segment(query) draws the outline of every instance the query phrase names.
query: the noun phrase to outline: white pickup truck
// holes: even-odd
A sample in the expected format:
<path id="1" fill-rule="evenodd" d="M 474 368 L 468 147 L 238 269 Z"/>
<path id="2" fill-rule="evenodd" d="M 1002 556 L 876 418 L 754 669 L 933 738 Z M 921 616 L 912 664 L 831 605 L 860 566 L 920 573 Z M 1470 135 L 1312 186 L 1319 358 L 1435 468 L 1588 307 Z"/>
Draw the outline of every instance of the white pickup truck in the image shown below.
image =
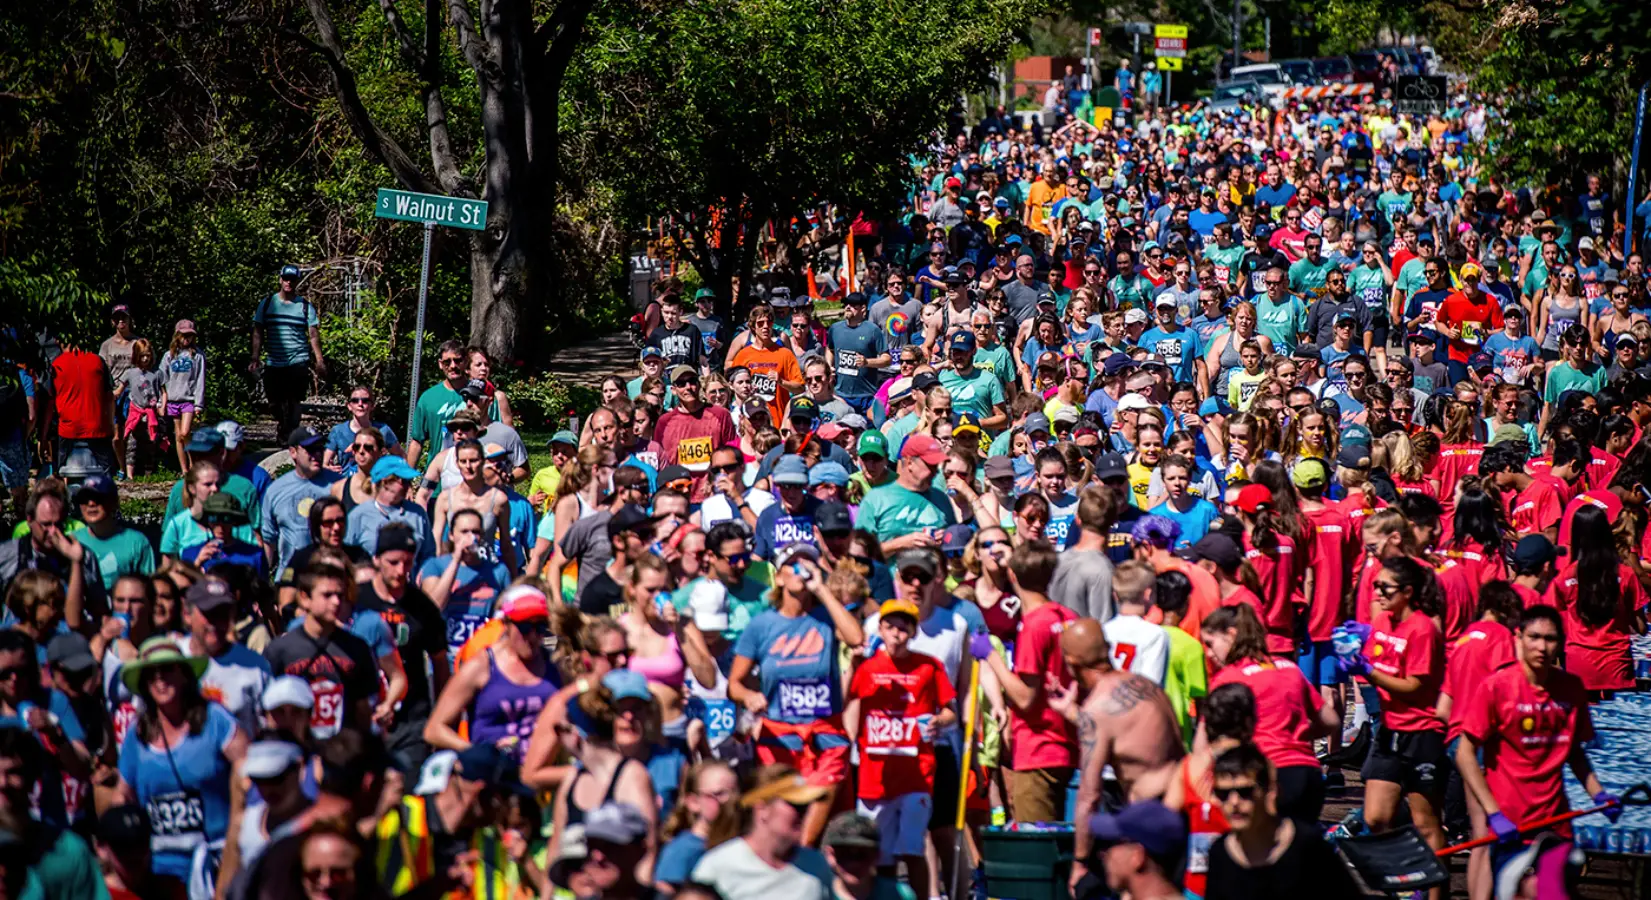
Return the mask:
<path id="1" fill-rule="evenodd" d="M 1268 102 L 1276 107 L 1279 103 L 1281 94 L 1288 88 L 1297 86 L 1277 63 L 1259 63 L 1236 67 L 1230 72 L 1229 79 L 1235 81 L 1252 81 L 1259 85 Z"/>

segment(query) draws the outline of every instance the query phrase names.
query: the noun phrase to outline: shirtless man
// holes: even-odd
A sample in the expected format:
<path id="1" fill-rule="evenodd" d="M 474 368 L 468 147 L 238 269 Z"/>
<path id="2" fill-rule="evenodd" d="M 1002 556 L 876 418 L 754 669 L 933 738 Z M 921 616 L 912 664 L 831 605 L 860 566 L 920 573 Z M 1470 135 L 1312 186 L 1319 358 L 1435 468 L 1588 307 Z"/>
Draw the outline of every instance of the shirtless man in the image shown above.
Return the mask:
<path id="1" fill-rule="evenodd" d="M 1073 896 L 1078 896 L 1078 883 L 1088 871 L 1082 861 L 1091 858 L 1090 817 L 1101 810 L 1103 771 L 1111 764 L 1126 803 L 1161 798 L 1183 753 L 1180 732 L 1170 703 L 1160 687 L 1141 675 L 1115 670 L 1110 662 L 1110 650 L 1099 621 L 1084 617 L 1068 625 L 1060 639 L 1064 661 L 1077 680 L 1074 688 L 1062 692 L 1058 684 L 1050 685 L 1051 704 L 1076 723 L 1080 746 L 1080 778 L 1075 815 L 1074 861 L 1070 882 Z"/>

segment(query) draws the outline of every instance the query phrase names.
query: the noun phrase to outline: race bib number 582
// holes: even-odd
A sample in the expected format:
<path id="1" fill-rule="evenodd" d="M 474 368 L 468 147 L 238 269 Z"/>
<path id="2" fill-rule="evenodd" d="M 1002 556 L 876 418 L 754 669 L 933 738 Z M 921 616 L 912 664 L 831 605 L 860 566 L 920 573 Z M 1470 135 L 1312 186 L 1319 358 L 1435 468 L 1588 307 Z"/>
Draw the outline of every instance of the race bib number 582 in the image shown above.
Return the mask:
<path id="1" fill-rule="evenodd" d="M 829 685 L 821 680 L 785 681 L 780 683 L 778 694 L 780 716 L 789 719 L 809 719 L 829 717 L 833 712 Z"/>

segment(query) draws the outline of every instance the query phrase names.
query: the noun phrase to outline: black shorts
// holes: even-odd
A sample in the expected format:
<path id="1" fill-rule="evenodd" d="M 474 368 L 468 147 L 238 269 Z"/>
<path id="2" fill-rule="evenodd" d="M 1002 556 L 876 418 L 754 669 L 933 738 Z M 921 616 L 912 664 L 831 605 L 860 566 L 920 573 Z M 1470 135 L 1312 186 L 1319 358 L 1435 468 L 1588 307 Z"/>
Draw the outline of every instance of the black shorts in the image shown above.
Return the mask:
<path id="1" fill-rule="evenodd" d="M 1443 793 L 1448 772 L 1445 756 L 1443 731 L 1403 732 L 1377 726 L 1374 731 L 1371 749 L 1361 773 L 1365 782 L 1376 780 L 1399 784 L 1406 793 L 1418 793 L 1438 796 Z"/>
<path id="2" fill-rule="evenodd" d="M 267 399 L 272 403 L 293 402 L 301 402 L 306 398 L 310 383 L 309 368 L 307 364 L 280 367 L 266 366 L 263 372 L 263 383 Z"/>
<path id="3" fill-rule="evenodd" d="M 1371 329 L 1373 337 L 1372 348 L 1380 348 L 1385 350 L 1388 344 L 1389 333 L 1390 327 L 1387 318 L 1371 322 Z"/>
<path id="4" fill-rule="evenodd" d="M 932 812 L 930 818 L 930 829 L 938 826 L 955 827 L 960 783 L 960 764 L 950 747 L 937 743 L 935 747 L 935 773 Z"/>
<path id="5" fill-rule="evenodd" d="M 1300 823 L 1317 823 L 1323 808 L 1325 793 L 1325 784 L 1323 772 L 1317 765 L 1296 765 L 1278 768 L 1276 772 L 1277 788 L 1277 812 L 1279 816 L 1292 819 Z"/>

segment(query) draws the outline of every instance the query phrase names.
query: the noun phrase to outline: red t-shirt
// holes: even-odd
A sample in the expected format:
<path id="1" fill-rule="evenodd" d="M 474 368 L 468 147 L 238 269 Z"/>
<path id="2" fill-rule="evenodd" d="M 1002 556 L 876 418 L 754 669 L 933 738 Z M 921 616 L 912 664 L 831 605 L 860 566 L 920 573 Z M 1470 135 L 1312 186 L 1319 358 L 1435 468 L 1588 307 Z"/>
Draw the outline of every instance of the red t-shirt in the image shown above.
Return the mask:
<path id="1" fill-rule="evenodd" d="M 1496 622 L 1478 621 L 1469 626 L 1466 631 L 1449 644 L 1450 650 L 1442 692 L 1453 698 L 1446 736 L 1447 742 L 1461 734 L 1462 724 L 1481 686 L 1489 675 L 1514 663 L 1514 635 L 1508 628 Z"/>
<path id="2" fill-rule="evenodd" d="M 1452 291 L 1440 305 L 1436 321 L 1458 328 L 1459 336 L 1448 341 L 1448 356 L 1450 360 L 1465 363 L 1472 354 L 1479 351 L 1488 336 L 1503 327 L 1503 315 L 1499 305 L 1489 294 L 1481 294 L 1478 302 L 1462 291 Z"/>
<path id="3" fill-rule="evenodd" d="M 1578 580 L 1574 561 L 1563 568 L 1547 589 L 1546 602 L 1559 610 L 1563 618 L 1566 638 L 1565 668 L 1580 678 L 1584 686 L 1590 690 L 1619 690 L 1631 688 L 1635 685 L 1630 642 L 1633 626 L 1633 612 L 1645 606 L 1646 598 L 1635 574 L 1626 566 L 1619 564 L 1617 571 L 1621 599 L 1609 622 L 1597 626 L 1585 624 L 1577 608 Z"/>
<path id="4" fill-rule="evenodd" d="M 107 366 L 99 355 L 81 350 L 65 350 L 53 361 L 56 414 L 58 418 L 57 434 L 64 439 L 107 439 L 113 437 L 113 401 L 112 384 Z"/>
<path id="5" fill-rule="evenodd" d="M 922 739 L 916 717 L 936 714 L 955 700 L 955 691 L 941 662 L 926 654 L 910 653 L 899 659 L 881 651 L 860 665 L 853 677 L 848 696 L 860 699 L 858 798 L 870 801 L 916 792 L 933 793 L 935 758 L 933 743 Z"/>
<path id="6" fill-rule="evenodd" d="M 1358 572 L 1354 598 L 1354 619 L 1363 624 L 1371 624 L 1374 610 L 1373 598 L 1374 594 L 1373 581 L 1382 568 L 1381 561 L 1361 553 L 1363 559 Z"/>
<path id="7" fill-rule="evenodd" d="M 1502 812 L 1517 824 L 1568 812 L 1562 774 L 1573 747 L 1594 737 L 1584 684 L 1573 674 L 1555 669 L 1549 673 L 1546 685 L 1532 685 L 1520 665 L 1511 665 L 1485 678 L 1463 720 L 1462 731 L 1484 747 L 1483 765 L 1488 785 Z M 1561 826 L 1562 836 L 1569 826 Z"/>
<path id="8" fill-rule="evenodd" d="M 1606 511 L 1609 507 L 1605 498 L 1609 492 L 1603 488 L 1583 491 L 1570 500 L 1564 508 L 1560 522 L 1557 546 L 1569 552 L 1570 546 L 1571 524 L 1576 511 L 1585 505 L 1592 505 Z M 1617 502 L 1612 497 L 1612 503 Z"/>
<path id="9" fill-rule="evenodd" d="M 1442 566 L 1435 568 L 1435 575 L 1444 599 L 1443 622 L 1443 634 L 1447 644 L 1447 659 L 1450 651 L 1449 643 L 1464 633 L 1477 613 L 1478 584 L 1473 571 L 1448 558 Z"/>
<path id="10" fill-rule="evenodd" d="M 1075 766 L 1077 762 L 1075 729 L 1040 696 L 1032 708 L 1024 713 L 1011 709 L 1012 767 L 1015 771 Z M 1066 666 L 1060 647 L 1060 637 L 1066 626 L 1079 617 L 1069 609 L 1052 601 L 1034 611 L 1024 613 L 1022 629 L 1015 646 L 1014 667 L 1015 673 L 1041 687 L 1047 675 L 1052 674 L 1063 684 L 1070 684 L 1073 679 Z"/>
<path id="11" fill-rule="evenodd" d="M 1477 585 L 1482 585 L 1495 580 L 1506 580 L 1508 576 L 1504 557 L 1499 551 L 1487 549 L 1484 545 L 1473 539 L 1468 538 L 1446 547 L 1439 552 L 1444 557 L 1455 562 L 1468 571 L 1470 583 Z"/>
<path id="12" fill-rule="evenodd" d="M 1622 459 L 1609 452 L 1596 447 L 1590 447 L 1591 459 L 1585 470 L 1583 479 L 1590 490 L 1605 491 L 1622 464 Z"/>
<path id="13" fill-rule="evenodd" d="M 1333 630 L 1341 622 L 1341 603 L 1347 591 L 1351 561 L 1356 554 L 1352 523 L 1344 513 L 1331 506 L 1305 512 L 1311 528 L 1315 579 L 1314 597 L 1310 598 L 1307 616 L 1307 634 L 1310 641 L 1327 641 L 1331 639 Z"/>
<path id="14" fill-rule="evenodd" d="M 713 450 L 726 446 L 738 446 L 738 437 L 729 411 L 719 407 L 704 405 L 697 414 L 691 414 L 679 407 L 662 413 L 655 429 L 654 440 L 661 446 L 660 467 L 679 464 L 693 473 L 691 501 L 698 503 L 704 500 L 709 493 L 709 470 Z"/>
<path id="15" fill-rule="evenodd" d="M 1484 452 L 1484 445 L 1477 443 L 1442 445 L 1437 459 L 1430 473 L 1437 481 L 1442 505 L 1448 500 L 1453 507 L 1457 484 L 1464 475 L 1476 474 Z"/>
<path id="16" fill-rule="evenodd" d="M 1563 492 L 1559 481 L 1549 476 L 1535 475 L 1530 485 L 1510 498 L 1508 502 L 1508 520 L 1514 531 L 1519 534 L 1534 534 L 1559 524 L 1564 505 Z"/>
<path id="17" fill-rule="evenodd" d="M 1525 608 L 1529 608 L 1534 605 L 1543 604 L 1547 602 L 1543 594 L 1528 586 L 1516 582 L 1511 585 L 1517 594 L 1523 599 Z"/>
<path id="18" fill-rule="evenodd" d="M 1353 548 L 1352 573 L 1359 573 L 1362 569 L 1365 556 L 1362 534 L 1364 520 L 1375 511 L 1386 507 L 1386 502 L 1378 498 L 1373 498 L 1374 506 L 1366 506 L 1363 490 L 1359 490 L 1332 504 L 1337 509 L 1346 515 L 1351 526 L 1349 539 Z"/>
<path id="19" fill-rule="evenodd" d="M 1392 677 L 1418 677 L 1420 690 L 1404 695 L 1394 695 L 1384 688 L 1379 688 L 1383 723 L 1390 730 L 1406 732 L 1443 731 L 1444 723 L 1437 718 L 1435 709 L 1444 674 L 1444 643 L 1440 630 L 1430 617 L 1414 610 L 1402 622 L 1394 624 L 1388 612 L 1378 611 L 1373 615 L 1371 636 L 1363 651 L 1373 670 Z"/>
<path id="20" fill-rule="evenodd" d="M 1394 252 L 1391 258 L 1391 272 L 1396 279 L 1406 263 L 1412 259 L 1417 258 L 1417 254 L 1404 247 L 1402 247 Z"/>
<path id="21" fill-rule="evenodd" d="M 1255 571 L 1261 587 L 1262 606 L 1259 613 L 1267 632 L 1267 645 L 1269 652 L 1286 655 L 1293 654 L 1295 647 L 1295 609 L 1294 602 L 1299 582 L 1296 577 L 1295 548 L 1292 540 L 1282 534 L 1276 536 L 1277 544 L 1272 553 L 1263 552 L 1253 546 L 1248 536 L 1244 538 L 1245 559 Z"/>
<path id="22" fill-rule="evenodd" d="M 1229 683 L 1242 683 L 1249 687 L 1255 696 L 1256 722 L 1254 743 L 1275 767 L 1318 765 L 1308 736 L 1313 722 L 1324 701 L 1319 691 L 1307 682 L 1299 667 L 1292 662 L 1271 660 L 1261 661 L 1245 660 L 1226 665 L 1212 676 L 1209 684 L 1210 690 Z"/>

